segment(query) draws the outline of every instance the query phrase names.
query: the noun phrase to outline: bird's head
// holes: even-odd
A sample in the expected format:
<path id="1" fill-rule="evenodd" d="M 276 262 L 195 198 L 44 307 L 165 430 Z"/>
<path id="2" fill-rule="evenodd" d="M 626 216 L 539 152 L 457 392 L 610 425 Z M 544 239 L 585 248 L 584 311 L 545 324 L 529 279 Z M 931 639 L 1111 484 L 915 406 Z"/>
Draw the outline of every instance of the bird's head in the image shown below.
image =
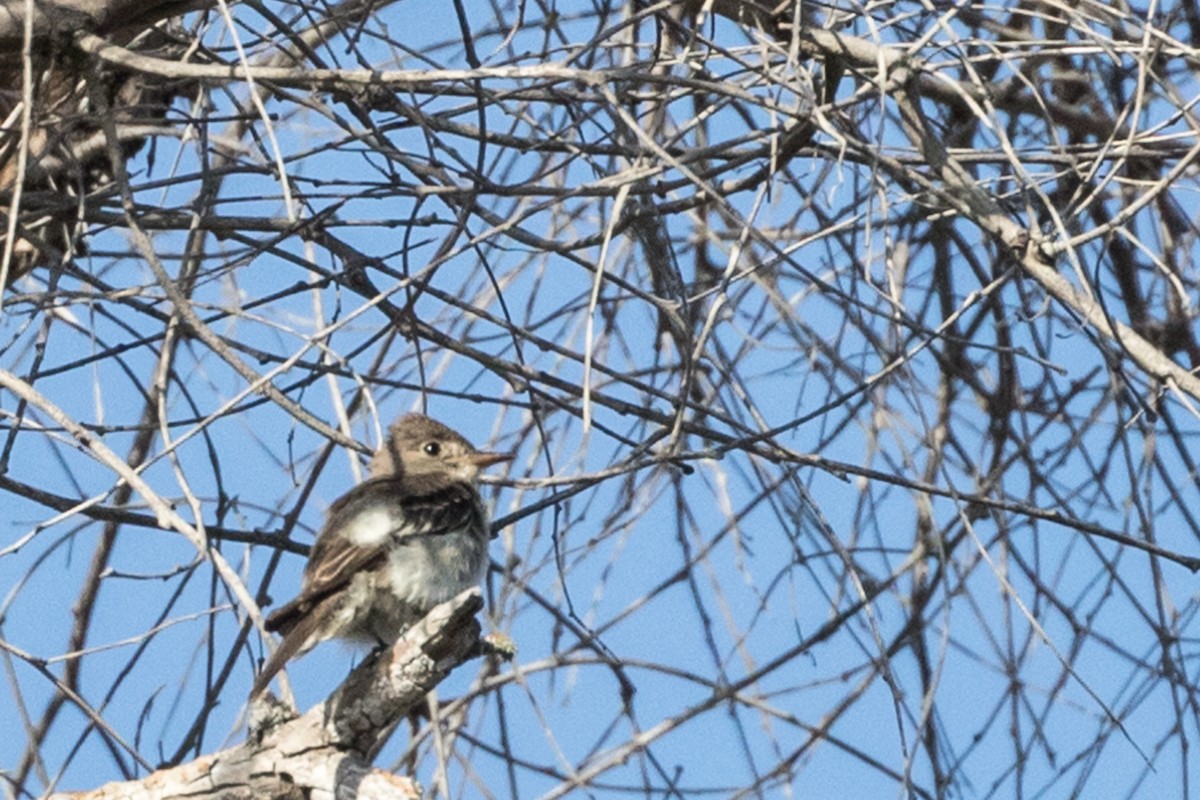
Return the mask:
<path id="1" fill-rule="evenodd" d="M 372 478 L 396 474 L 412 475 L 446 473 L 461 480 L 476 481 L 479 470 L 490 465 L 513 459 L 513 454 L 478 451 L 461 435 L 444 424 L 421 414 L 411 413 L 400 417 L 390 426 L 387 440 L 371 460 L 369 469 Z"/>

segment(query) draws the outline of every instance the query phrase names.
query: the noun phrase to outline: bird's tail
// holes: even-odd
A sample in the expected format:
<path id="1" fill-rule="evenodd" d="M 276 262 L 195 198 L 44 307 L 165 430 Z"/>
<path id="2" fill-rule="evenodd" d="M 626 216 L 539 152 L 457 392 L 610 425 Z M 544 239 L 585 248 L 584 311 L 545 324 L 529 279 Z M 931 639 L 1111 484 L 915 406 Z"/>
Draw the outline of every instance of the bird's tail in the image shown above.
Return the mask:
<path id="1" fill-rule="evenodd" d="M 255 680 L 250 696 L 251 700 L 259 696 L 267 687 L 275 676 L 291 658 L 306 651 L 315 644 L 316 640 L 310 641 L 319 628 L 324 615 L 320 613 L 321 607 L 311 609 L 307 614 L 294 618 L 278 647 L 268 659 Z"/>

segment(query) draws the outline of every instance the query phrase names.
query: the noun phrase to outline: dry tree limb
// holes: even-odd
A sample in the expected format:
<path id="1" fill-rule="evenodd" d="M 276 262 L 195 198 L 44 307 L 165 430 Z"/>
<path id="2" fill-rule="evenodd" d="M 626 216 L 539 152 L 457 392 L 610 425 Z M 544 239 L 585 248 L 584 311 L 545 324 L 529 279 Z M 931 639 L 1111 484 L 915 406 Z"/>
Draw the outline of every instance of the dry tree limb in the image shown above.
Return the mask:
<path id="1" fill-rule="evenodd" d="M 183 796 L 194 798 L 287 798 L 320 795 L 407 799 L 421 796 L 416 781 L 371 767 L 370 760 L 398 720 L 422 706 L 425 696 L 457 666 L 487 651 L 475 614 L 484 606 L 479 590 L 470 590 L 435 608 L 390 648 L 367 659 L 324 701 L 298 717 L 288 718 L 289 712 L 272 697 L 255 701 L 250 708 L 250 735 L 244 744 L 158 771 L 139 780 L 110 783 L 93 790 L 52 795 L 58 800 L 100 800 L 107 797 L 143 800 Z"/>

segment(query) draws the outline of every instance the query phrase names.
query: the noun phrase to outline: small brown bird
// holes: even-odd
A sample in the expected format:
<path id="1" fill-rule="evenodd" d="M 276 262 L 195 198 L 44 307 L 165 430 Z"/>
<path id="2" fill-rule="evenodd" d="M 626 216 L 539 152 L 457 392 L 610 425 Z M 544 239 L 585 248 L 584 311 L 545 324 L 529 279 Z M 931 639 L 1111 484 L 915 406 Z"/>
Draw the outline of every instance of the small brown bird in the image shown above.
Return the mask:
<path id="1" fill-rule="evenodd" d="M 420 414 L 406 414 L 390 425 L 388 438 L 369 463 L 370 478 L 334 502 L 311 551 L 298 597 L 267 616 L 266 630 L 280 632 L 284 638 L 255 681 L 251 698 L 261 693 L 288 660 L 333 637 L 384 645 L 390 644 L 434 607 L 480 582 L 487 562 L 489 523 L 476 485 L 479 469 L 513 458 L 511 454 L 476 451 L 463 436 L 441 423 Z"/>

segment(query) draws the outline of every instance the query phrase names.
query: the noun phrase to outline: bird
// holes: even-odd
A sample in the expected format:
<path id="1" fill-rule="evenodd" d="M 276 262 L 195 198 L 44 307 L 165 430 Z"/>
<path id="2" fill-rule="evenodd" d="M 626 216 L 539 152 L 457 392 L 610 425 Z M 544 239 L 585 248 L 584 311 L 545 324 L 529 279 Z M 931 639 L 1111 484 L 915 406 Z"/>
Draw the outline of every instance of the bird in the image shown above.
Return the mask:
<path id="1" fill-rule="evenodd" d="M 265 621 L 265 630 L 282 634 L 282 641 L 258 674 L 250 698 L 258 696 L 288 661 L 305 653 L 321 642 L 335 638 L 386 646 L 394 642 L 433 607 L 482 582 L 491 527 L 477 486 L 480 469 L 514 458 L 512 454 L 478 451 L 457 431 L 425 415 L 410 412 L 393 421 L 383 444 L 369 462 L 368 478 L 334 502 L 309 554 L 298 596 L 271 613 Z"/>

